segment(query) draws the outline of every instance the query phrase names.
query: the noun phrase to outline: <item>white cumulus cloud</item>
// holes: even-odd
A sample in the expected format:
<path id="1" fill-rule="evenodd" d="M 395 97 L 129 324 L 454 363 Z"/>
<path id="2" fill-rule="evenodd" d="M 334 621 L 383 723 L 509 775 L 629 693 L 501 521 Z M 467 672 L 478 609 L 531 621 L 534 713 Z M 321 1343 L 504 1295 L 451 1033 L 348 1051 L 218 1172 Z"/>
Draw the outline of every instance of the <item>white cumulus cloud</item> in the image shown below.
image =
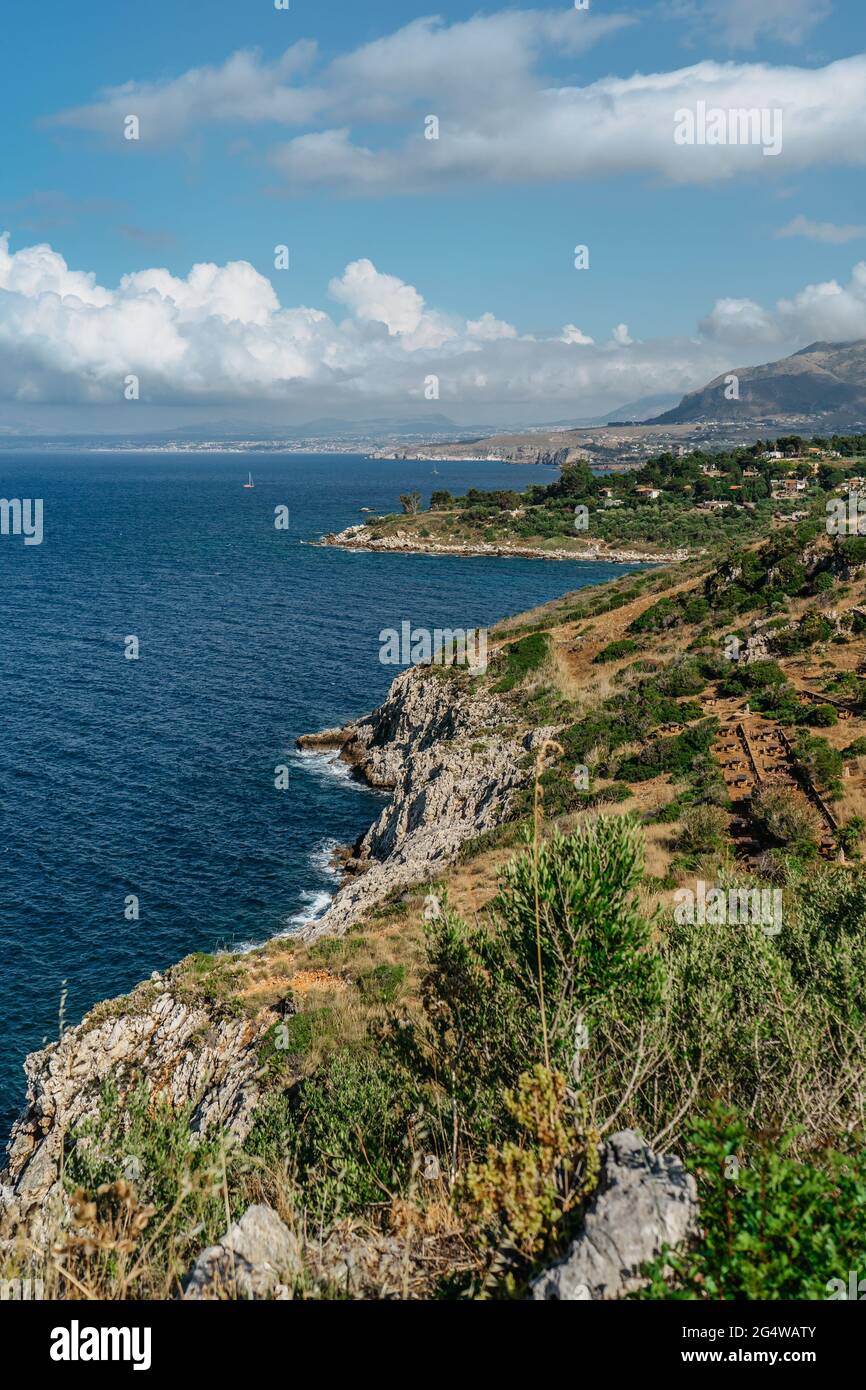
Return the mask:
<path id="1" fill-rule="evenodd" d="M 591 337 L 583 333 L 576 325 L 569 323 L 563 327 L 560 340 L 565 343 L 579 345 L 592 345 L 594 341 Z"/>
<path id="2" fill-rule="evenodd" d="M 636 340 L 622 321 L 599 343 L 572 323 L 547 335 L 527 334 L 488 311 L 473 319 L 431 308 L 414 286 L 360 258 L 329 283 L 330 296 L 345 314 L 341 320 L 319 307 L 281 305 L 270 281 L 247 262 L 194 265 L 184 277 L 160 267 L 131 271 L 113 289 L 99 285 L 91 273 L 70 268 L 60 254 L 47 244 L 12 251 L 6 234 L 0 238 L 0 398 L 8 402 L 119 402 L 127 374 L 139 375 L 142 403 L 289 402 L 311 409 L 323 404 L 348 414 L 359 404 L 398 407 L 421 401 L 430 374 L 439 377 L 441 402 L 487 417 L 496 404 L 521 405 L 538 417 L 595 414 L 634 398 L 693 390 L 733 366 L 769 360 L 813 341 L 866 338 L 866 261 L 855 265 L 847 284 L 833 280 L 807 285 L 770 306 L 745 298 L 718 299 L 692 336 Z"/>

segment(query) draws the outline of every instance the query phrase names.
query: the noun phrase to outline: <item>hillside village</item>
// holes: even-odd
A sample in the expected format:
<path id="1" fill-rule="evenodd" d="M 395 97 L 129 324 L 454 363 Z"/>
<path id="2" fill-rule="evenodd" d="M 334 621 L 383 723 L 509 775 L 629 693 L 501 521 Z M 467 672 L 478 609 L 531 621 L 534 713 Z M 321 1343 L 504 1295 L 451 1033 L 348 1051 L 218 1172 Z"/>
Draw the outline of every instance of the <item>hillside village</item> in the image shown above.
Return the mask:
<path id="1" fill-rule="evenodd" d="M 719 546 L 801 520 L 813 500 L 863 488 L 866 471 L 866 435 L 806 439 L 793 435 L 717 452 L 666 451 L 631 471 L 595 472 L 583 461 L 565 467 L 556 481 L 522 490 L 471 488 L 465 495 L 454 497 L 447 490 L 434 487 L 426 510 L 418 492 L 401 497 L 402 513 L 366 518 L 364 522 L 323 538 L 323 543 L 359 549 L 441 553 L 517 554 L 559 559 L 667 560 L 679 554 L 712 554 Z"/>

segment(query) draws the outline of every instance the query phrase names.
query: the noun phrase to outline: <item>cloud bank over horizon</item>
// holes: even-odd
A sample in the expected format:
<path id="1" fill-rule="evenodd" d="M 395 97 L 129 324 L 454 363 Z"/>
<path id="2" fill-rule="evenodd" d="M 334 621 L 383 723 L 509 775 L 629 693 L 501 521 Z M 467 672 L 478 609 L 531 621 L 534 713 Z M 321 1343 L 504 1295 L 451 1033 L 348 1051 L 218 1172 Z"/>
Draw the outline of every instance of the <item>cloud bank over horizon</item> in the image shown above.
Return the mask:
<path id="1" fill-rule="evenodd" d="M 0 399 L 21 404 L 101 404 L 122 401 L 126 376 L 138 376 L 142 403 L 273 402 L 330 405 L 344 411 L 375 405 L 402 408 L 431 398 L 425 392 L 431 377 L 437 377 L 440 408 L 457 405 L 481 415 L 500 402 L 524 403 L 529 413 L 596 414 L 635 397 L 692 391 L 725 370 L 782 356 L 812 341 L 866 338 L 866 262 L 857 262 L 846 285 L 834 280 L 808 285 L 771 306 L 745 298 L 718 298 L 690 336 L 638 341 L 613 313 L 609 338 L 598 343 L 570 322 L 545 337 L 526 333 L 488 312 L 472 320 L 429 307 L 420 290 L 363 258 L 351 262 L 329 282 L 328 295 L 345 315 L 303 305 L 282 307 L 272 282 L 246 261 L 196 264 L 181 278 L 160 267 L 127 272 L 114 289 L 102 286 L 93 273 L 74 269 L 47 243 L 12 251 L 6 233 L 0 239 Z"/>

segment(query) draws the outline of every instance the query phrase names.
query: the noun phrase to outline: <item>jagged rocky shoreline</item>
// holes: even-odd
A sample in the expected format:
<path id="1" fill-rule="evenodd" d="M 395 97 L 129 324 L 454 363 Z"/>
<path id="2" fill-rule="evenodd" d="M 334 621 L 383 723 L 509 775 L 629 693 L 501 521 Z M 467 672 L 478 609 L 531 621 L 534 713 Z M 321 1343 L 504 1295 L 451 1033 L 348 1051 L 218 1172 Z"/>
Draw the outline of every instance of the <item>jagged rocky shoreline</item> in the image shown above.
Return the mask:
<path id="1" fill-rule="evenodd" d="M 208 996 L 189 997 L 180 965 L 141 984 L 127 996 L 98 1005 L 57 1041 L 27 1056 L 27 1105 L 13 1128 L 6 1169 L 0 1176 L 0 1249 L 13 1247 L 24 1230 L 32 1258 L 50 1245 L 64 1201 L 62 1178 L 66 1136 L 97 1117 L 105 1084 L 110 1082 L 122 1100 L 144 1084 L 151 1101 L 167 1100 L 176 1112 L 188 1106 L 193 1135 L 215 1125 L 238 1143 L 247 1138 L 270 1083 L 260 1061 L 262 1043 L 275 1023 L 295 1010 L 291 995 L 251 1016 L 226 1015 Z M 395 889 L 436 879 L 468 840 L 501 823 L 516 793 L 532 779 L 537 750 L 554 730 L 525 727 L 515 707 L 487 690 L 477 690 L 461 671 L 416 666 L 398 675 L 378 709 L 342 727 L 300 737 L 303 749 L 340 754 L 368 783 L 391 793 L 387 806 L 354 847 L 346 865 L 346 876 L 328 912 L 301 932 L 309 939 L 342 934 Z M 600 1185 L 587 1211 L 585 1224 L 560 1261 L 535 1279 L 528 1296 L 539 1301 L 619 1298 L 638 1286 L 642 1264 L 695 1232 L 698 1219 L 695 1184 L 676 1158 L 656 1154 L 629 1130 L 613 1136 L 600 1149 Z M 183 1282 L 185 1299 L 225 1298 L 228 1284 L 239 1298 L 287 1298 L 302 1275 L 362 1298 L 405 1296 L 406 1252 L 398 1236 L 347 1229 L 338 1221 L 317 1243 L 312 1266 L 305 1267 L 296 1236 L 270 1206 L 252 1205 L 217 1244 L 203 1251 Z"/>
<path id="2" fill-rule="evenodd" d="M 524 729 L 513 707 L 489 692 L 477 692 L 441 668 L 416 666 L 398 675 L 379 709 L 343 727 L 299 738 L 301 749 L 337 751 L 372 786 L 391 791 L 391 798 L 376 821 L 359 840 L 345 866 L 349 874 L 326 914 L 302 931 L 309 938 L 342 933 L 392 890 L 434 877 L 452 861 L 464 843 L 501 822 L 515 791 L 529 780 L 533 751 L 552 733 L 548 728 Z"/>
<path id="3" fill-rule="evenodd" d="M 59 1199 L 62 1155 L 67 1135 L 97 1114 L 103 1086 L 110 1081 L 122 1096 L 146 1082 L 154 1099 L 168 1100 L 175 1111 L 192 1105 L 191 1130 L 201 1133 L 216 1121 L 237 1139 L 246 1137 L 264 1088 L 258 1060 L 258 1045 L 278 1015 L 266 1010 L 257 1019 L 226 1017 L 205 1001 L 187 1002 L 167 971 L 165 977 L 156 972 L 128 995 L 95 1006 L 78 1025 L 67 1029 L 60 1040 L 28 1055 L 24 1065 L 27 1082 L 26 1106 L 13 1127 L 0 1189 L 0 1240 L 20 1221 L 28 1220 L 30 1236 L 38 1241 L 53 1202 Z"/>

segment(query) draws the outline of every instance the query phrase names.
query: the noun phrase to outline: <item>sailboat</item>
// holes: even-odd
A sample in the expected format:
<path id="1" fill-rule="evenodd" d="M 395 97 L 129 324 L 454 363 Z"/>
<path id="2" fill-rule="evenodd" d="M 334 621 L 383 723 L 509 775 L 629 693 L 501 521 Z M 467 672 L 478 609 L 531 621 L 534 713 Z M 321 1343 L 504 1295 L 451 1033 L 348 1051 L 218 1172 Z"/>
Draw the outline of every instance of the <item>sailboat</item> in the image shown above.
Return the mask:
<path id="1" fill-rule="evenodd" d="M 242 486 L 246 489 L 251 489 L 255 487 L 252 477 L 251 470 L 248 474 L 248 481 Z"/>

